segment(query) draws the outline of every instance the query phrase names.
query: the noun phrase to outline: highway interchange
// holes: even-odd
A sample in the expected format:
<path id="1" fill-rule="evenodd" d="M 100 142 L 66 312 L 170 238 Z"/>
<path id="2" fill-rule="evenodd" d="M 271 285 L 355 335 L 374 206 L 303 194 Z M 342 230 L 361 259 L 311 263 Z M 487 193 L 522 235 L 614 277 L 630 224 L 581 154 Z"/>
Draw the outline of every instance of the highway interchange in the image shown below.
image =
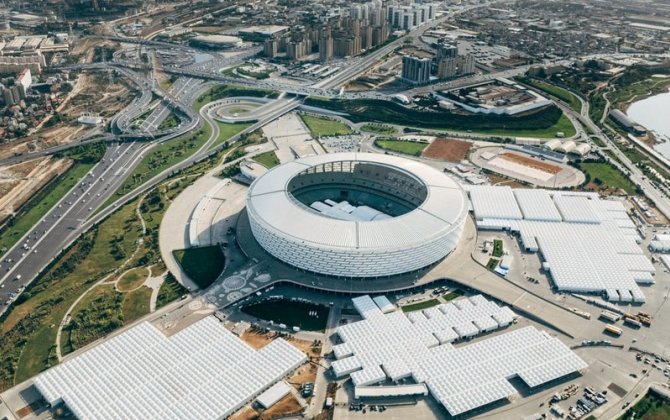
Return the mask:
<path id="1" fill-rule="evenodd" d="M 230 140 L 235 141 L 245 134 L 259 128 L 300 105 L 304 97 L 311 95 L 348 98 L 360 97 L 389 98 L 381 93 L 342 93 L 338 87 L 361 74 L 387 54 L 403 44 L 406 38 L 402 37 L 367 55 L 349 60 L 342 70 L 328 78 L 309 85 L 296 83 L 286 84 L 271 79 L 258 81 L 230 77 L 221 73 L 221 69 L 238 65 L 258 52 L 258 47 L 226 55 L 209 53 L 207 61 L 185 60 L 184 65 L 163 66 L 163 72 L 179 76 L 167 92 L 135 68 L 138 63 L 122 59 L 121 54 L 114 54 L 113 62 L 71 66 L 71 68 L 118 71 L 138 86 L 140 94 L 132 103 L 111 120 L 112 133 L 100 136 L 109 144 L 104 161 L 98 164 L 83 181 L 84 186 L 78 185 L 59 202 L 38 225 L 5 254 L 0 264 L 0 313 L 7 309 L 8 305 L 60 252 L 82 233 L 112 213 L 116 208 L 132 200 L 156 185 L 176 171 L 185 168 L 215 152 L 209 148 L 219 136 L 219 129 L 205 106 L 198 116 L 189 105 L 216 82 L 259 88 L 273 89 L 295 95 L 292 99 L 279 101 L 254 124 Z M 106 208 L 95 213 L 139 163 L 146 152 L 156 145 L 178 137 L 202 124 L 209 124 L 212 128 L 212 134 L 204 146 L 191 156 L 150 179 Z M 511 77 L 527 72 L 527 66 L 487 74 L 478 74 L 458 80 L 410 89 L 405 92 L 408 96 L 428 93 L 435 90 L 460 87 L 500 77 Z M 632 181 L 639 185 L 664 214 L 670 215 L 667 199 L 615 145 L 612 150 L 630 172 Z M 556 101 L 566 114 L 579 121 L 610 145 L 611 141 L 588 117 L 588 103 L 584 106 L 581 114 Z M 178 126 L 159 133 L 157 128 L 173 109 L 180 118 Z M 181 54 L 195 51 L 165 43 L 132 40 L 123 38 L 123 42 L 140 43 L 162 48 L 176 49 Z M 407 36 L 416 37 L 439 24 L 449 15 L 412 30 Z M 155 96 L 162 98 L 140 126 L 132 127 L 132 121 L 149 110 Z M 117 144 L 119 140 L 130 140 L 138 138 L 145 139 L 150 142 Z M 50 150 L 27 155 L 31 157 L 54 152 Z M 463 7 L 460 12 L 466 11 L 478 6 Z M 2 164 L 27 158 L 23 156 Z M 86 142 L 98 139 L 82 139 Z"/>

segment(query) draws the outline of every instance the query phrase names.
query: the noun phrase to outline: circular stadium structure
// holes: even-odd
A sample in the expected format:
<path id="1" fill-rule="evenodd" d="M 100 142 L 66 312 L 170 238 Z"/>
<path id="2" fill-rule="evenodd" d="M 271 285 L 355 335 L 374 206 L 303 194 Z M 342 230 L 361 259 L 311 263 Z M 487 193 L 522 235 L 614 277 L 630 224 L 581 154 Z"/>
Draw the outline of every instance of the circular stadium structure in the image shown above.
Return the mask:
<path id="1" fill-rule="evenodd" d="M 441 172 L 422 163 L 394 156 L 368 153 L 338 153 L 303 158 L 275 167 L 255 180 L 248 191 L 246 207 L 253 236 L 264 249 L 278 259 L 303 270 L 332 276 L 352 278 L 370 278 L 391 276 L 406 273 L 427 267 L 447 256 L 458 245 L 468 212 L 466 196 L 460 186 Z"/>

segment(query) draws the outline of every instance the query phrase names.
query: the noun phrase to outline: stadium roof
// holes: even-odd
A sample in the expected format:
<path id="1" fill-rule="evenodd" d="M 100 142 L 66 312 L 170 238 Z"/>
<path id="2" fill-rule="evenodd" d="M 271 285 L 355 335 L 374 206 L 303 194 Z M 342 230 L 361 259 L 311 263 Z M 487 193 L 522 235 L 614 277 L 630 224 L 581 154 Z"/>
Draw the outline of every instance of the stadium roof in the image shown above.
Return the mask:
<path id="1" fill-rule="evenodd" d="M 303 158 L 273 168 L 254 182 L 248 191 L 247 210 L 258 214 L 265 223 L 265 227 L 275 234 L 318 245 L 325 248 L 335 248 L 381 250 L 403 249 L 415 247 L 460 227 L 468 211 L 466 196 L 459 185 L 441 172 L 420 162 L 388 155 L 365 153 L 335 153 Z M 425 201 L 416 209 L 398 217 L 371 221 L 347 221 L 330 218 L 297 203 L 287 191 L 289 181 L 307 168 L 326 163 L 341 161 L 368 162 L 392 167 L 410 174 L 427 186 L 428 195 Z"/>
<path id="2" fill-rule="evenodd" d="M 274 340 L 257 352 L 230 332 L 215 317 L 207 317 L 169 337 L 165 336 L 148 322 L 144 322 L 74 358 L 42 373 L 35 380 L 35 385 L 46 400 L 53 405 L 63 401 L 78 419 L 174 418 L 212 419 L 225 418 L 240 408 L 269 386 L 278 381 L 307 360 L 305 354 L 281 339 Z"/>
<path id="3" fill-rule="evenodd" d="M 394 382 L 410 376 L 418 383 L 425 383 L 433 396 L 454 416 L 516 394 L 515 388 L 507 380 L 517 374 L 528 386 L 535 387 L 585 368 L 586 364 L 559 340 L 532 327 L 527 327 L 458 348 L 448 342 L 459 338 L 457 331 L 459 326 L 481 332 L 507 325 L 512 322 L 513 313 L 506 307 L 501 308 L 479 295 L 461 299 L 424 310 L 403 314 L 400 310 L 385 315 L 368 296 L 352 299 L 363 320 L 340 327 L 336 330 L 344 343 L 333 347 L 337 360 L 331 364 L 336 376 L 350 375 L 355 387 L 369 393 L 370 385 L 389 379 Z M 386 388 L 382 387 L 379 392 L 384 393 Z"/>

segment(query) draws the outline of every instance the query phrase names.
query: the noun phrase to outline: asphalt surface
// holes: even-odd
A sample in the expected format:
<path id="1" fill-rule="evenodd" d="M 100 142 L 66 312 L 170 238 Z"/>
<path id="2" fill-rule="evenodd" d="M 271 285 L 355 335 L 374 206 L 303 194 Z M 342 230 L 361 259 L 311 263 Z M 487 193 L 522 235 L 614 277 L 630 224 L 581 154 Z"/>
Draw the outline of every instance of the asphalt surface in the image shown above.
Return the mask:
<path id="1" fill-rule="evenodd" d="M 140 143 L 124 143 L 108 147 L 103 159 L 66 194 L 14 247 L 5 254 L 0 262 L 0 314 L 4 311 L 17 295 L 21 291 L 76 237 L 81 233 L 83 224 L 116 190 L 123 182 L 127 176 L 141 160 L 146 144 Z"/>

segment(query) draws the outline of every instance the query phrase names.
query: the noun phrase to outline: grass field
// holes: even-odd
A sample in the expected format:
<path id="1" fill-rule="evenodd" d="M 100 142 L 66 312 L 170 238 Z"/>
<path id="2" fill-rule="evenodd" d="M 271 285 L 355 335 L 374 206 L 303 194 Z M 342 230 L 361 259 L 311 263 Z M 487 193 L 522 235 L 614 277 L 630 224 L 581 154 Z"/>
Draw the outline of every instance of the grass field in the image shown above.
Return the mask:
<path id="1" fill-rule="evenodd" d="M 269 169 L 280 164 L 280 162 L 275 152 L 276 151 L 270 151 L 261 154 L 254 157 L 253 160 L 259 163 Z"/>
<path id="2" fill-rule="evenodd" d="M 74 161 L 71 167 L 61 175 L 53 180 L 33 196 L 19 211 L 12 221 L 8 223 L 6 228 L 0 232 L 0 255 L 10 248 L 37 223 L 43 218 L 46 213 L 78 183 L 102 157 L 104 153 L 104 145 L 93 145 L 82 148 L 80 153 L 70 156 Z"/>
<path id="3" fill-rule="evenodd" d="M 173 251 L 174 256 L 184 271 L 193 282 L 201 289 L 205 289 L 215 281 L 222 272 L 225 265 L 224 256 L 219 246 L 208 246 L 206 247 L 192 248 Z"/>
<path id="4" fill-rule="evenodd" d="M 76 350 L 101 337 L 111 332 L 125 323 L 121 308 L 124 298 L 123 294 L 116 291 L 112 285 L 102 285 L 96 287 L 79 302 L 71 314 L 71 319 L 68 325 L 64 328 L 61 337 L 62 353 L 66 354 Z"/>
<path id="5" fill-rule="evenodd" d="M 115 201 L 166 169 L 184 160 L 193 154 L 203 146 L 209 138 L 211 134 L 211 127 L 206 123 L 201 129 L 194 134 L 186 135 L 154 147 L 147 152 L 142 160 L 124 182 L 110 198 L 99 209 L 105 208 Z"/>
<path id="6" fill-rule="evenodd" d="M 496 238 L 493 242 L 493 247 L 492 256 L 495 257 L 502 257 L 503 253 L 503 244 L 502 240 Z"/>
<path id="7" fill-rule="evenodd" d="M 224 85 L 218 85 L 213 87 L 198 98 L 194 103 L 194 109 L 199 112 L 200 109 L 206 104 L 210 102 L 228 97 L 243 96 L 277 98 L 280 94 L 277 92 L 272 90 L 235 87 Z"/>
<path id="8" fill-rule="evenodd" d="M 248 123 L 240 123 L 230 124 L 217 121 L 219 128 L 219 135 L 217 139 L 213 142 L 209 149 L 210 150 L 220 145 L 232 137 L 238 134 L 249 127 L 252 124 Z"/>
<path id="9" fill-rule="evenodd" d="M 379 134 L 388 135 L 396 134 L 397 130 L 392 126 L 377 124 L 365 124 L 360 127 L 361 131 Z"/>
<path id="10" fill-rule="evenodd" d="M 620 172 L 617 168 L 610 164 L 605 162 L 583 162 L 579 165 L 579 169 L 585 172 L 596 185 L 601 185 L 608 188 L 617 189 L 624 189 L 628 194 L 636 194 L 636 189 L 633 183 Z"/>
<path id="11" fill-rule="evenodd" d="M 463 291 L 459 289 L 456 289 L 456 290 L 449 292 L 442 296 L 442 298 L 446 301 L 450 301 L 464 295 Z"/>
<path id="12" fill-rule="evenodd" d="M 348 114 L 347 119 L 355 123 L 363 123 L 396 124 L 400 122 L 410 127 L 437 130 L 446 130 L 486 134 L 494 136 L 513 136 L 543 138 L 553 138 L 557 132 L 563 132 L 567 138 L 577 133 L 574 127 L 560 109 L 554 106 L 544 108 L 535 112 L 518 116 L 498 116 L 474 114 L 470 115 L 449 112 L 441 109 L 436 104 L 431 112 L 413 108 L 409 108 L 395 102 L 383 100 L 365 99 L 348 100 L 344 99 L 331 99 L 316 97 L 311 97 L 306 100 L 305 104 Z"/>
<path id="13" fill-rule="evenodd" d="M 165 280 L 161 286 L 158 293 L 156 305 L 157 309 L 164 306 L 169 303 L 179 298 L 188 292 L 187 290 L 177 282 L 173 275 L 171 273 L 167 275 Z"/>
<path id="14" fill-rule="evenodd" d="M 324 331 L 326 326 L 330 308 L 326 306 L 303 302 L 296 302 L 284 299 L 277 299 L 252 304 L 241 308 L 244 313 L 265 320 L 272 320 L 275 324 L 282 323 L 290 329 L 294 326 L 298 326 L 301 330 L 314 331 Z M 316 316 L 309 315 L 312 311 L 316 312 Z"/>
<path id="15" fill-rule="evenodd" d="M 117 284 L 117 288 L 121 291 L 129 291 L 137 288 L 143 284 L 146 279 L 148 274 L 148 270 L 144 267 L 138 267 L 132 269 L 124 274 L 119 280 Z"/>
<path id="16" fill-rule="evenodd" d="M 652 392 L 648 392 L 638 403 L 628 409 L 623 416 L 619 417 L 619 420 L 670 420 L 670 404 L 662 399 Z"/>
<path id="17" fill-rule="evenodd" d="M 94 304 L 107 309 L 93 311 L 87 325 L 92 328 L 77 328 L 77 333 L 80 337 L 78 343 L 82 345 L 147 312 L 149 307 L 148 292 L 142 288 L 137 291 L 125 293 L 116 292 L 110 283 L 90 289 L 98 281 L 119 268 L 126 261 L 130 267 L 138 265 L 154 265 L 159 257 L 157 246 L 159 225 L 167 205 L 163 194 L 158 194 L 158 187 L 149 193 L 139 209 L 146 223 L 147 231 L 144 236 L 136 213 L 137 199 L 122 207 L 78 240 L 37 278 L 17 300 L 15 305 L 0 319 L 0 353 L 3 361 L 0 365 L 0 392 L 56 364 L 55 347 L 57 328 L 76 299 L 86 292 L 84 302 L 92 300 L 88 295 L 104 285 L 103 299 Z M 163 293 L 163 304 L 177 297 L 173 294 Z M 75 309 L 77 313 L 82 306 L 81 301 Z M 119 304 L 117 294 L 124 298 Z M 96 311 L 103 314 L 93 316 Z M 185 188 L 186 182 L 178 188 Z"/>
<path id="18" fill-rule="evenodd" d="M 554 138 L 558 132 L 564 133 L 564 137 L 568 138 L 573 136 L 576 134 L 576 130 L 572 123 L 565 115 L 561 115 L 560 119 L 555 124 L 550 127 L 542 129 L 509 129 L 477 130 L 472 132 L 491 135 L 502 136 L 528 137 L 539 138 Z"/>
<path id="19" fill-rule="evenodd" d="M 149 313 L 150 309 L 150 300 L 153 289 L 143 286 L 138 289 L 124 294 L 125 295 L 121 306 L 124 320 L 124 324 L 128 324 L 136 320 Z"/>
<path id="20" fill-rule="evenodd" d="M 170 113 L 167 118 L 165 118 L 158 127 L 158 131 L 162 131 L 171 129 L 177 127 L 179 124 L 179 119 L 174 113 Z"/>
<path id="21" fill-rule="evenodd" d="M 486 265 L 488 269 L 493 270 L 497 267 L 500 260 L 495 258 L 490 258 Z"/>
<path id="22" fill-rule="evenodd" d="M 384 140 L 378 139 L 373 142 L 375 146 L 381 149 L 413 156 L 420 156 L 423 151 L 429 144 L 427 143 L 414 141 L 394 140 Z"/>
<path id="23" fill-rule="evenodd" d="M 556 97 L 560 99 L 569 105 L 573 110 L 577 112 L 581 112 L 581 102 L 574 94 L 567 90 L 558 86 L 538 80 L 534 79 L 529 79 L 523 78 L 521 81 L 538 89 Z"/>
<path id="24" fill-rule="evenodd" d="M 323 137 L 345 135 L 352 134 L 353 130 L 347 125 L 339 121 L 327 118 L 318 117 L 302 114 L 300 116 L 314 137 Z"/>
<path id="25" fill-rule="evenodd" d="M 402 306 L 401 308 L 403 312 L 409 312 L 421 310 L 429 308 L 435 306 L 439 305 L 441 303 L 436 299 L 431 299 L 429 300 L 428 300 L 412 304 Z"/>

